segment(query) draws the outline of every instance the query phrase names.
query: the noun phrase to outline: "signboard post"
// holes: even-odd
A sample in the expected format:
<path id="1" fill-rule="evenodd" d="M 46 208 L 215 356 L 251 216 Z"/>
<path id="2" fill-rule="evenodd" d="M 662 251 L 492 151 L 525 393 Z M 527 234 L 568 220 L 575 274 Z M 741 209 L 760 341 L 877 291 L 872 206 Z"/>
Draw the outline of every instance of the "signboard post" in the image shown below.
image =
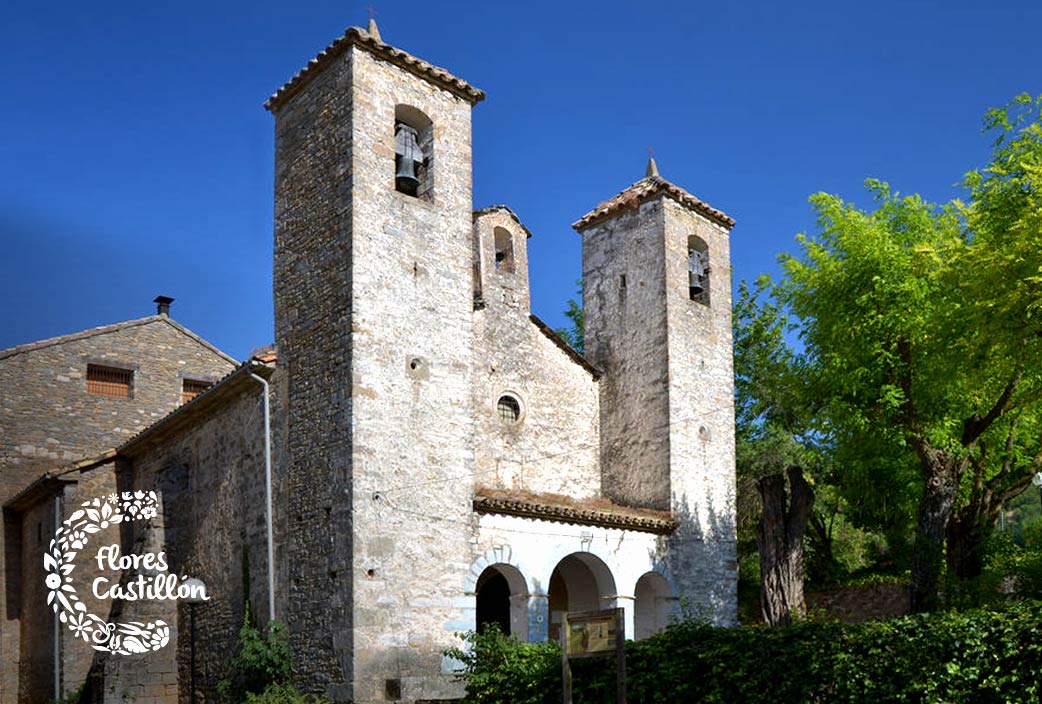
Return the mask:
<path id="1" fill-rule="evenodd" d="M 563 699 L 564 704 L 572 704 L 572 682 L 570 660 L 575 659 L 611 656 L 616 656 L 617 684 L 616 704 L 625 704 L 625 638 L 624 611 L 621 607 L 607 610 L 565 613 L 562 630 L 562 653 Z"/>

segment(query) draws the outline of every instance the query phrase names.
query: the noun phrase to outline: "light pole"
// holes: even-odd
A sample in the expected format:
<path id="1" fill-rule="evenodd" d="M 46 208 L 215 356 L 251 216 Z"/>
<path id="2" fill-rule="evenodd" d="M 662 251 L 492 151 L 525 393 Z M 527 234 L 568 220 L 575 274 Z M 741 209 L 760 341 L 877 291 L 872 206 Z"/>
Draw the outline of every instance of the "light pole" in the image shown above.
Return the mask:
<path id="1" fill-rule="evenodd" d="M 188 578 L 181 585 L 188 588 L 188 596 L 183 600 L 189 605 L 190 613 L 190 666 L 191 670 L 190 681 L 190 700 L 192 704 L 196 704 L 197 699 L 196 688 L 196 607 L 205 600 L 206 588 L 202 580 L 195 578 Z"/>

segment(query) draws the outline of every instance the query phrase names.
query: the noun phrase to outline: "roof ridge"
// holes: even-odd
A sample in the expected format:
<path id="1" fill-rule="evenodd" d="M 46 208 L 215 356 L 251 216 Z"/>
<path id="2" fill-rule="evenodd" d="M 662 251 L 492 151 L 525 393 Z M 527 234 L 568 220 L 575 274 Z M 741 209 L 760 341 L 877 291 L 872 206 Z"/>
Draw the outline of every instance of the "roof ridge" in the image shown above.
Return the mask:
<path id="1" fill-rule="evenodd" d="M 11 347 L 0 351 L 0 360 L 25 352 L 43 348 L 71 341 L 108 333 L 152 322 L 163 317 L 157 314 L 140 318 L 112 323 L 62 335 L 52 337 Z"/>
<path id="2" fill-rule="evenodd" d="M 237 365 L 238 361 L 180 323 L 166 315 L 153 314 L 149 316 L 109 324 L 28 343 L 23 344 L 0 351 L 0 360 L 12 357 L 23 353 L 100 335 L 116 332 L 138 326 L 158 322 L 166 322 L 178 331 L 206 347 L 232 364 Z"/>
<path id="3" fill-rule="evenodd" d="M 658 175 L 649 175 L 635 182 L 612 197 L 602 202 L 571 225 L 580 232 L 613 217 L 619 212 L 648 201 L 659 195 L 668 196 L 680 204 L 692 209 L 720 225 L 729 229 L 734 226 L 735 220 L 722 211 L 711 206 L 682 188 Z"/>
<path id="4" fill-rule="evenodd" d="M 357 46 L 373 55 L 464 99 L 473 105 L 485 98 L 485 93 L 447 71 L 386 43 L 363 28 L 352 26 L 311 60 L 265 102 L 264 107 L 273 112 L 301 90 L 315 74 L 352 46 Z"/>

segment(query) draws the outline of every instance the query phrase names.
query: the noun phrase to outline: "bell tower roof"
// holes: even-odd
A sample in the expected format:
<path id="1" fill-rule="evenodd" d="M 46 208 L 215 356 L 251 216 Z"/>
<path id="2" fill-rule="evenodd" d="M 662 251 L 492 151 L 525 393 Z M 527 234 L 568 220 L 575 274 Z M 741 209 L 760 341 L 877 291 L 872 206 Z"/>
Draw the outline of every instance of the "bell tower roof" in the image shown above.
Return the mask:
<path id="1" fill-rule="evenodd" d="M 368 30 L 358 27 L 349 27 L 343 35 L 329 45 L 286 83 L 264 103 L 264 107 L 273 112 L 277 110 L 336 58 L 353 46 L 368 52 L 378 59 L 386 61 L 455 95 L 474 105 L 485 98 L 485 93 L 445 70 L 384 42 L 374 20 L 370 18 Z"/>
<path id="2" fill-rule="evenodd" d="M 646 177 L 636 182 L 613 197 L 603 202 L 571 225 L 579 233 L 604 221 L 615 217 L 624 211 L 661 196 L 669 197 L 681 205 L 695 211 L 711 221 L 724 227 L 729 230 L 734 226 L 735 220 L 722 211 L 711 206 L 685 190 L 660 176 L 653 156 L 648 163 Z"/>

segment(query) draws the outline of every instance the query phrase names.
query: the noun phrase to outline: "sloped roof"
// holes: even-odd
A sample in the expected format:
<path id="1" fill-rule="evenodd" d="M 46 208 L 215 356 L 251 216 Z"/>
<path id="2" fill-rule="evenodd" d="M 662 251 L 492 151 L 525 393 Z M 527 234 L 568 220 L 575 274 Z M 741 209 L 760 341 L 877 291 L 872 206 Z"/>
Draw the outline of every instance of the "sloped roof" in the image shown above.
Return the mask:
<path id="1" fill-rule="evenodd" d="M 118 447 L 117 452 L 121 455 L 134 456 L 140 454 L 166 438 L 192 425 L 194 421 L 204 417 L 227 400 L 232 398 L 249 385 L 255 386 L 259 394 L 262 388 L 256 380 L 251 378 L 250 373 L 269 379 L 274 372 L 274 368 L 253 359 L 243 363 L 208 389 L 141 431 Z"/>
<path id="2" fill-rule="evenodd" d="M 378 33 L 374 36 L 361 27 L 349 27 L 343 35 L 330 44 L 265 102 L 264 107 L 273 112 L 283 105 L 325 67 L 352 46 L 356 46 L 367 51 L 377 58 L 386 61 L 455 95 L 468 101 L 472 106 L 485 98 L 485 93 L 443 69 L 383 42 Z"/>
<path id="3" fill-rule="evenodd" d="M 505 205 L 500 204 L 498 205 L 492 205 L 472 212 L 472 222 L 476 221 L 483 216 L 489 214 L 497 212 L 504 212 L 513 219 L 522 230 L 526 234 L 527 238 L 531 238 L 532 234 L 512 209 Z"/>
<path id="4" fill-rule="evenodd" d="M 93 328 L 79 332 L 55 337 L 14 347 L 4 350 L 0 350 L 0 360 L 27 352 L 65 343 L 120 331 L 143 325 L 158 322 L 166 323 L 199 344 L 207 348 L 233 365 L 237 365 L 238 361 L 225 353 L 218 348 L 168 316 L 159 314 L 146 317 Z"/>
<path id="5" fill-rule="evenodd" d="M 721 211 L 711 206 L 674 184 L 659 176 L 653 175 L 636 182 L 610 199 L 603 202 L 573 224 L 573 228 L 580 232 L 615 216 L 626 209 L 638 207 L 643 203 L 663 195 L 672 199 L 684 206 L 692 209 L 714 222 L 729 229 L 734 226 L 735 220 Z"/>

